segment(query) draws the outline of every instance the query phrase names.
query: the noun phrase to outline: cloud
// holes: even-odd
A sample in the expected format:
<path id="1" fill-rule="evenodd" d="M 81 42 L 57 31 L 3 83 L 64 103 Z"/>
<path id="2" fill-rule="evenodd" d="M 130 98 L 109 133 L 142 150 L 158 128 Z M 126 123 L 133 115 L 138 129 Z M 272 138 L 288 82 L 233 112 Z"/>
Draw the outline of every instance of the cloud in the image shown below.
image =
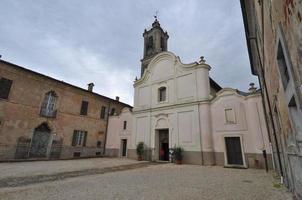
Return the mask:
<path id="1" fill-rule="evenodd" d="M 78 85 L 85 88 L 88 83 L 93 82 L 95 85 L 95 91 L 106 96 L 113 97 L 118 96 L 122 96 L 122 100 L 129 103 L 132 103 L 133 93 L 132 91 L 133 77 L 135 77 L 135 73 L 127 68 L 120 69 L 120 68 L 113 67 L 113 65 L 104 55 L 95 53 L 84 47 L 80 47 L 70 46 L 64 42 L 49 36 L 39 42 L 41 46 L 43 46 L 47 49 L 51 50 L 47 53 L 57 62 L 57 66 L 50 71 L 56 71 L 56 74 L 60 74 L 60 76 L 64 81 L 64 77 L 68 77 L 69 82 L 75 85 Z"/>
<path id="2" fill-rule="evenodd" d="M 239 1 L 233 0 L 208 1 L 204 0 L 192 0 L 142 1 L 138 0 L 128 1 L 103 1 L 93 0 L 86 2 L 80 0 L 38 1 L 32 1 L 2 0 L 0 10 L 0 53 L 3 59 L 26 67 L 72 84 L 85 88 L 90 81 L 95 83 L 95 91 L 112 98 L 119 95 L 122 101 L 133 104 L 133 81 L 135 77 L 140 75 L 140 62 L 143 52 L 143 39 L 142 34 L 145 28 L 151 25 L 155 11 L 159 10 L 159 19 L 162 27 L 168 31 L 170 37 L 168 43 L 168 49 L 180 57 L 184 63 L 196 62 L 202 54 L 212 67 L 210 74 L 222 87 L 232 87 L 246 90 L 250 82 L 257 82 L 256 77 L 251 76 L 244 34 L 242 18 Z"/>

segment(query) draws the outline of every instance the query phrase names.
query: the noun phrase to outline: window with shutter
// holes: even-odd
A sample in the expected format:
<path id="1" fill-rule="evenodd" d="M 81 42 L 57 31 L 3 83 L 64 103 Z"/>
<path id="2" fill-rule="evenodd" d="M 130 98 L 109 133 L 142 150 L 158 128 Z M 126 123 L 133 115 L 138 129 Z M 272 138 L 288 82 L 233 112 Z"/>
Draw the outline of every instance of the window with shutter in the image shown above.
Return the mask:
<path id="1" fill-rule="evenodd" d="M 84 133 L 83 146 L 86 146 L 87 136 L 87 132 L 85 131 Z"/>
<path id="2" fill-rule="evenodd" d="M 225 122 L 228 124 L 232 124 L 236 123 L 234 110 L 231 108 L 226 108 L 225 111 Z"/>
<path id="3" fill-rule="evenodd" d="M 88 107 L 88 102 L 86 101 L 82 101 L 81 110 L 80 111 L 80 115 L 87 115 Z"/>
<path id="4" fill-rule="evenodd" d="M 77 138 L 77 134 L 79 133 L 75 130 L 73 134 L 72 142 L 72 146 L 76 146 Z"/>
<path id="5" fill-rule="evenodd" d="M 97 147 L 99 147 L 100 149 L 101 145 L 101 141 L 97 141 Z"/>
<path id="6" fill-rule="evenodd" d="M 86 146 L 87 136 L 87 131 L 75 130 L 74 131 L 72 142 L 72 146 Z"/>
<path id="7" fill-rule="evenodd" d="M 8 98 L 12 84 L 13 81 L 5 78 L 1 78 L 0 81 L 0 98 L 4 99 L 8 99 Z"/>
<path id="8" fill-rule="evenodd" d="M 106 107 L 104 106 L 102 106 L 101 111 L 100 119 L 101 117 L 101 119 L 105 119 L 106 113 Z"/>

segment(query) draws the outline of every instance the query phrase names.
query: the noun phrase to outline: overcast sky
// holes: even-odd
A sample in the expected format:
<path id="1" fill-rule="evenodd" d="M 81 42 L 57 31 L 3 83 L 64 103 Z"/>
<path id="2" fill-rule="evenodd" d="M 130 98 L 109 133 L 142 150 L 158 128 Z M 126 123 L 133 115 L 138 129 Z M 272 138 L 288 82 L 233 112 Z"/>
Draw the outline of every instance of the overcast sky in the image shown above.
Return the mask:
<path id="1" fill-rule="evenodd" d="M 89 82 L 95 83 L 94 91 L 106 96 L 113 98 L 120 96 L 121 101 L 133 105 L 133 81 L 135 77 L 140 75 L 140 62 L 143 52 L 143 39 L 142 34 L 145 28 L 149 28 L 154 20 L 153 16 L 156 10 L 160 11 L 158 16 L 161 26 L 169 33 L 168 49 L 180 57 L 183 63 L 198 61 L 201 55 L 205 56 L 207 63 L 211 65 L 210 76 L 223 87 L 231 87 L 246 91 L 250 82 L 257 82 L 256 77 L 251 75 L 244 33 L 241 10 L 239 0 L 219 0 L 214 1 L 202 0 L 160 0 L 152 1 L 130 0 L 91 0 L 87 1 L 79 0 L 0 0 L 0 52 L 2 59 L 86 89 Z"/>

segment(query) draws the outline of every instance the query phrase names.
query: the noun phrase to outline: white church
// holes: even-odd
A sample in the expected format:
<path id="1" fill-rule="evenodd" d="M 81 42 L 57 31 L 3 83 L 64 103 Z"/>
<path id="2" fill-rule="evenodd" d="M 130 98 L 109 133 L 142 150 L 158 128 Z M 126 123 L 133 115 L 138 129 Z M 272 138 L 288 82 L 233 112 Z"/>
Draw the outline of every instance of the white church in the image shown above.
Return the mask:
<path id="1" fill-rule="evenodd" d="M 184 154 L 183 163 L 203 165 L 219 165 L 228 167 L 257 168 L 264 168 L 266 160 L 269 167 L 272 167 L 271 150 L 267 132 L 260 91 L 251 85 L 249 92 L 243 92 L 230 88 L 221 88 L 209 75 L 211 68 L 201 56 L 200 61 L 184 65 L 179 58 L 171 52 L 167 51 L 168 34 L 162 28 L 156 18 L 150 30 L 145 30 L 143 34 L 144 40 L 144 54 L 141 69 L 141 77 L 134 82 L 134 105 L 132 110 L 125 108 L 120 115 L 110 116 L 109 121 L 106 145 L 106 155 L 111 156 L 126 157 L 137 159 L 136 146 L 139 142 L 144 142 L 147 149 L 144 156 L 144 160 L 157 161 L 169 161 L 169 150 L 176 145 L 184 148 Z"/>

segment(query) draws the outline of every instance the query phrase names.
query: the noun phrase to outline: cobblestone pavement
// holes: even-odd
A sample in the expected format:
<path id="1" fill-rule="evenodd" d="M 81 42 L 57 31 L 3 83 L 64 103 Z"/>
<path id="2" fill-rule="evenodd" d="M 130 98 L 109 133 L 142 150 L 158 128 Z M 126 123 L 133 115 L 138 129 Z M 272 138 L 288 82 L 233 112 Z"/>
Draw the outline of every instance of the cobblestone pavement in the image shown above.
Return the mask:
<path id="1" fill-rule="evenodd" d="M 160 164 L 162 165 L 149 165 L 143 168 L 139 168 L 125 171 L 115 171 L 110 173 L 82 176 L 50 182 L 28 185 L 20 187 L 9 187 L 0 189 L 0 200 L 47 200 L 53 199 L 68 200 L 66 199 L 78 200 L 82 199 L 89 200 L 116 199 L 163 199 L 167 200 L 190 199 L 206 199 L 217 200 L 221 199 L 256 200 L 283 200 L 292 199 L 290 193 L 288 193 L 284 187 L 279 188 L 274 186 L 277 182 L 273 175 L 265 173 L 264 170 L 246 169 L 229 169 L 216 166 L 212 167 L 189 165 Z"/>
<path id="2" fill-rule="evenodd" d="M 91 158 L 89 159 L 83 159 L 67 160 L 45 161 L 20 162 L 0 163 L 0 179 L 11 177 L 20 177 L 31 176 L 44 175 L 60 173 L 65 172 L 69 172 L 85 170 L 92 169 L 109 167 L 139 163 L 135 160 L 126 159 L 122 158 Z"/>

